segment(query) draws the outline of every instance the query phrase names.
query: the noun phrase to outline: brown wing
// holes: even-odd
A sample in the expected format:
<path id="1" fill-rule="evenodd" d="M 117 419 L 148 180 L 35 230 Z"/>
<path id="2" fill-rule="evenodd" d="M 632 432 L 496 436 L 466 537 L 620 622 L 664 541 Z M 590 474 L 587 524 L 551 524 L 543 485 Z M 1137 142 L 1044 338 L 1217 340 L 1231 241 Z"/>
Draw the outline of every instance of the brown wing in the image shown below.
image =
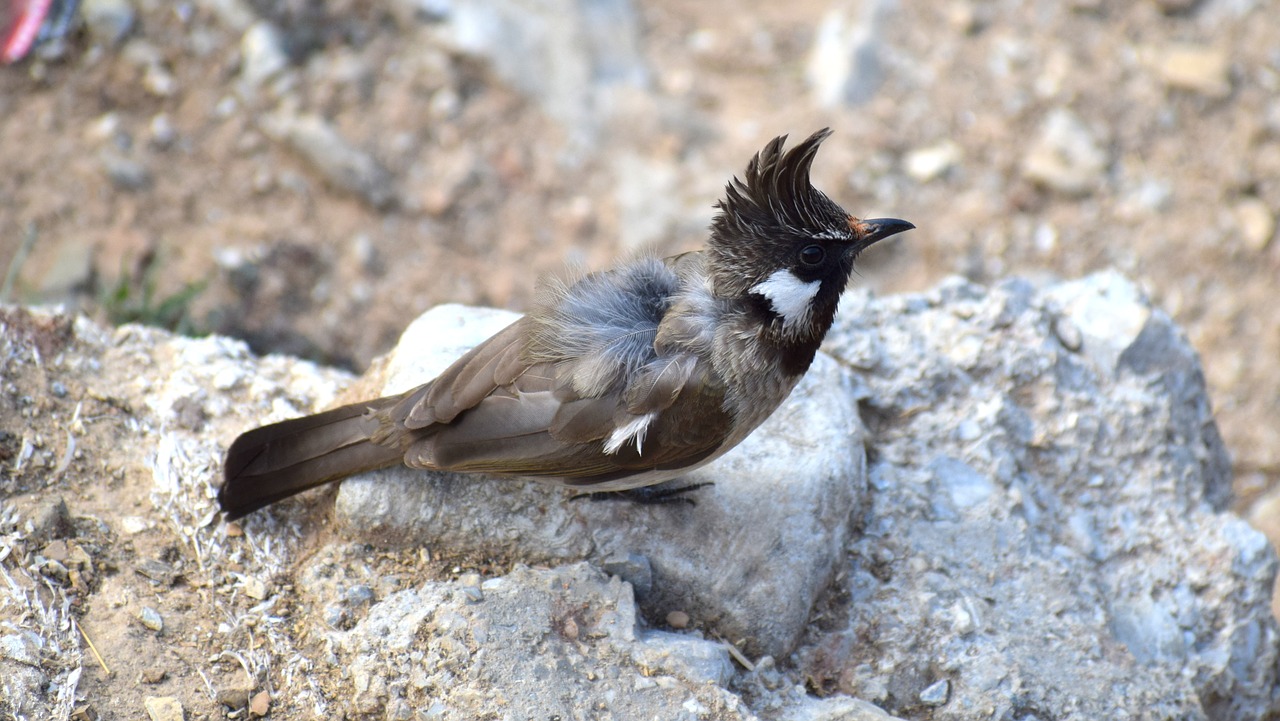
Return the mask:
<path id="1" fill-rule="evenodd" d="M 702 460 L 720 448 L 729 424 L 722 406 L 723 392 L 691 354 L 653 361 L 626 386 L 590 399 L 576 395 L 565 371 L 549 363 L 526 364 L 520 360 L 523 321 L 518 321 L 464 355 L 430 383 L 410 392 L 395 406 L 380 413 L 383 428 L 374 441 L 403 448 L 405 465 L 419 468 L 558 478 L 573 486 L 616 480 L 648 471 L 678 469 Z M 653 412 L 644 444 L 627 444 L 610 454 L 605 451 L 606 440 L 620 425 Z"/>

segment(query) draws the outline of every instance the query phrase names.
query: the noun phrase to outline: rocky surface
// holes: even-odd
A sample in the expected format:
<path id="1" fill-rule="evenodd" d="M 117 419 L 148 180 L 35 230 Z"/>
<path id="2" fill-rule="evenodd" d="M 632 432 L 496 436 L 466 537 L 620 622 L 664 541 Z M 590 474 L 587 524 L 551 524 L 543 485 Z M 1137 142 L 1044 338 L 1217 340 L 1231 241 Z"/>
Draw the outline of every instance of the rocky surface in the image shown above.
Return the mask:
<path id="1" fill-rule="evenodd" d="M 222 451 L 235 434 L 256 423 L 318 409 L 412 371 L 395 357 L 346 392 L 351 376 L 283 356 L 254 357 L 239 340 L 183 338 L 131 325 L 115 331 L 49 313 L 4 309 L 0 542 L 0 652 L 8 713 L 17 717 L 132 716 L 163 711 L 190 719 L 268 709 L 272 718 L 476 718 L 528 708 L 563 717 L 816 720 L 842 718 L 1142 718 L 1262 719 L 1279 712 L 1280 644 L 1268 604 L 1277 561 L 1266 540 L 1229 510 L 1230 467 L 1212 418 L 1197 357 L 1177 327 L 1120 274 L 1108 273 L 1042 287 L 1014 279 L 988 289 L 955 278 L 928 293 L 877 298 L 863 291 L 849 295 L 810 386 L 738 453 L 703 471 L 717 483 L 695 508 L 639 508 L 570 500 L 564 493 L 529 484 L 389 473 L 350 482 L 338 493 L 314 492 L 227 526 L 218 520 L 213 501 Z M 406 334 L 424 369 L 507 315 L 447 306 L 428 315 Z M 827 402 L 845 427 L 843 464 L 829 451 L 785 473 L 768 465 L 841 425 L 815 417 Z M 711 539 L 765 533 L 792 548 L 761 578 L 758 534 L 736 551 L 705 554 L 687 528 L 702 527 Z M 442 505 L 378 517 L 370 499 L 413 493 Z M 790 582 L 796 587 L 768 618 L 751 594 Z M 756 515 L 765 492 L 790 496 L 789 519 Z M 421 345 L 424 328 L 439 339 L 439 355 Z M 825 554 L 830 569 L 796 568 Z M 403 525 L 416 512 L 432 522 Z"/>
<path id="2" fill-rule="evenodd" d="M 481 482 L 461 475 L 425 474 L 404 468 L 388 469 L 343 485 L 336 500 L 336 521 L 351 532 L 402 546 L 446 547 L 473 554 L 513 556 L 546 563 L 588 558 L 613 569 L 639 589 L 640 602 L 650 618 L 663 619 L 671 612 L 685 612 L 693 622 L 741 645 L 749 654 L 782 657 L 792 652 L 808 620 L 814 602 L 830 580 L 848 536 L 852 510 L 865 500 L 865 458 L 861 425 L 850 399 L 854 379 L 828 356 L 821 356 L 788 401 L 756 434 L 729 454 L 675 484 L 714 483 L 690 493 L 697 506 L 671 505 L 645 506 L 621 502 L 569 501 L 570 492 L 535 484 L 509 481 Z M 440 371 L 469 348 L 505 327 L 516 315 L 444 305 L 423 315 L 408 329 L 390 359 L 379 395 L 405 392 Z"/>

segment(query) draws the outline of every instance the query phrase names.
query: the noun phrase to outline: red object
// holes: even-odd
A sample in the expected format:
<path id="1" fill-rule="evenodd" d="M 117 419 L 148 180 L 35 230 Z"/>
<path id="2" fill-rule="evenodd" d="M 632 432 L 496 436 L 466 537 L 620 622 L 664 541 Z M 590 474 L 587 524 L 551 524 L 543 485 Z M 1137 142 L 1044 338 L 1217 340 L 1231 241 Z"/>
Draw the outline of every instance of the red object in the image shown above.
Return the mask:
<path id="1" fill-rule="evenodd" d="M 0 44 L 0 62 L 7 64 L 15 62 L 26 56 L 34 44 L 51 6 L 53 0 L 10 0 L 9 7 L 10 24 Z"/>

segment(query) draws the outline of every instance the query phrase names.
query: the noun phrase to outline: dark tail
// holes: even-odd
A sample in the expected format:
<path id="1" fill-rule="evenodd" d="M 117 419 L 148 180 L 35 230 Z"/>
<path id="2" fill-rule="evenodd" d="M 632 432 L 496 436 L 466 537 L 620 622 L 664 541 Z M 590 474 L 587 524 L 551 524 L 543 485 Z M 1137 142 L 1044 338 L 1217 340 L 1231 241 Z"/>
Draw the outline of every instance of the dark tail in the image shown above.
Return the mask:
<path id="1" fill-rule="evenodd" d="M 357 473 L 393 465 L 402 459 L 403 451 L 397 448 L 378 445 L 368 441 L 380 424 L 373 413 L 398 397 L 348 405 L 321 413 L 253 429 L 239 436 L 228 450 L 224 467 L 224 482 L 219 492 L 218 501 L 228 520 L 233 520 L 289 496 Z"/>

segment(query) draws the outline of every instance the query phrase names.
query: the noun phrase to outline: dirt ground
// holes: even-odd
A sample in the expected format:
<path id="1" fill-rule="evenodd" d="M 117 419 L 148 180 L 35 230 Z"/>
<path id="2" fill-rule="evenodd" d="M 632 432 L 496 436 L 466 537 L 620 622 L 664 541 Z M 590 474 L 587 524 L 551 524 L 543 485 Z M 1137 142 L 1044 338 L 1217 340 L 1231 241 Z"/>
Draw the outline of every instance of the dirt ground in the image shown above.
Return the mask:
<path id="1" fill-rule="evenodd" d="M 859 3 L 652 0 L 635 6 L 645 80 L 587 141 L 478 58 L 436 41 L 436 24 L 404 2 L 375 7 L 346 0 L 166 3 L 134 0 L 132 7 L 133 26 L 116 42 L 102 24 L 76 30 L 59 54 L 0 69 L 0 270 L 6 302 L 71 304 L 106 322 L 135 319 L 245 338 L 256 351 L 295 354 L 359 371 L 388 348 L 417 313 L 445 301 L 524 309 L 536 278 L 569 262 L 597 269 L 642 244 L 668 253 L 698 247 L 723 183 L 773 135 L 835 128 L 817 161 L 815 183 L 856 215 L 892 215 L 914 221 L 919 230 L 867 255 L 855 282 L 886 293 L 924 289 L 950 273 L 988 283 L 1010 274 L 1071 277 L 1114 266 L 1136 279 L 1178 320 L 1202 355 L 1219 423 L 1234 458 L 1238 508 L 1261 526 L 1280 523 L 1271 512 L 1280 475 L 1280 318 L 1274 303 L 1280 263 L 1274 224 L 1280 204 L 1280 3 L 1273 0 L 1172 0 L 1039 2 L 870 0 Z M 838 10 L 875 27 L 875 92 L 857 104 L 824 106 L 806 78 L 825 20 Z M 351 191 L 284 138 L 278 117 L 317 117 L 377 166 L 370 182 Z M 258 88 L 245 90 L 246 20 L 271 19 L 281 31 L 289 65 Z M 167 557 L 141 533 L 122 551 L 85 527 L 81 547 L 110 564 Z M 109 498 L 120 485 L 107 483 L 94 504 L 130 508 L 142 498 Z M 153 662 L 139 658 L 119 673 L 145 679 Z"/>

